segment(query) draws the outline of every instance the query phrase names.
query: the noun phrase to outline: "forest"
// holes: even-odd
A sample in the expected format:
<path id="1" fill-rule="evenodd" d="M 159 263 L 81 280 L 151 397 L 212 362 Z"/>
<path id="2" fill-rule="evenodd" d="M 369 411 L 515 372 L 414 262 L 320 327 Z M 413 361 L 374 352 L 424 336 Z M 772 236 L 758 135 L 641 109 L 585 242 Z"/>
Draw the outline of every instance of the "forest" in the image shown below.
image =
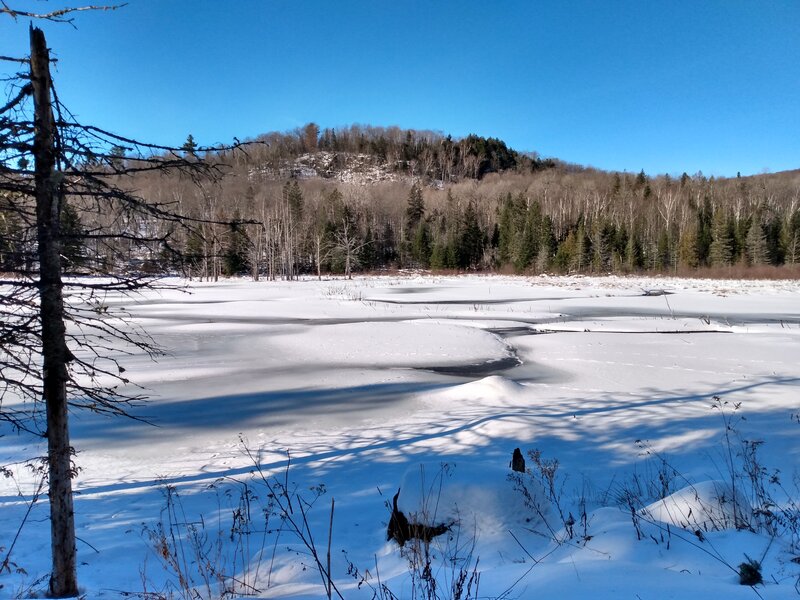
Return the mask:
<path id="1" fill-rule="evenodd" d="M 345 274 L 401 269 L 494 271 L 524 273 L 724 273 L 732 268 L 789 275 L 800 259 L 800 171 L 720 178 L 684 173 L 680 176 L 601 171 L 510 149 L 502 140 L 471 135 L 459 140 L 435 132 L 355 125 L 334 130 L 311 123 L 292 132 L 265 134 L 236 147 L 200 150 L 190 134 L 179 158 L 212 163 L 218 177 L 199 179 L 176 173 L 166 177 L 135 167 L 146 158 L 119 144 L 104 156 L 85 157 L 110 178 L 124 178 L 122 185 L 153 203 L 190 217 L 182 224 L 144 213 L 108 215 L 79 197 L 69 197 L 61 215 L 63 269 L 72 274 L 132 273 L 175 274 L 206 279 L 240 275 L 292 279 L 300 275 Z M 28 272 L 33 266 L 36 231 L 21 200 L 6 190 L 0 200 L 0 272 Z M 103 233 L 123 229 L 127 235 L 111 237 Z"/>

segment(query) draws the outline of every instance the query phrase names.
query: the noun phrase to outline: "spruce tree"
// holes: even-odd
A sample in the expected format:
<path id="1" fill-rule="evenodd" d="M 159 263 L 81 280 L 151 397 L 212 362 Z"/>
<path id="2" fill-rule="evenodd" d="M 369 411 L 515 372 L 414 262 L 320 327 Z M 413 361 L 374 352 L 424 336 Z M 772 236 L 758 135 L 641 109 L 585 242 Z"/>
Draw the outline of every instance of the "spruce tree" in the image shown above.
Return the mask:
<path id="1" fill-rule="evenodd" d="M 746 238 L 746 253 L 749 265 L 762 265 L 769 263 L 769 258 L 766 234 L 758 216 L 754 214 Z"/>
<path id="2" fill-rule="evenodd" d="M 426 268 L 430 265 L 431 245 L 431 238 L 428 225 L 424 220 L 419 222 L 415 230 L 413 239 L 411 245 L 411 255 L 414 262 L 421 267 Z"/>
<path id="3" fill-rule="evenodd" d="M 477 212 L 475 208 L 474 202 L 470 201 L 468 204 L 462 219 L 462 223 L 458 249 L 458 266 L 461 268 L 470 268 L 478 266 L 483 256 L 484 245 L 483 242 L 483 233 L 478 223 Z"/>
<path id="4" fill-rule="evenodd" d="M 697 268 L 699 264 L 698 241 L 698 227 L 690 225 L 686 227 L 680 236 L 678 248 L 678 264 L 682 267 L 693 269 Z"/>
<path id="5" fill-rule="evenodd" d="M 721 208 L 715 211 L 713 215 L 712 228 L 712 241 L 709 248 L 709 264 L 716 267 L 731 265 L 733 260 L 733 240 L 731 234 L 727 217 Z"/>

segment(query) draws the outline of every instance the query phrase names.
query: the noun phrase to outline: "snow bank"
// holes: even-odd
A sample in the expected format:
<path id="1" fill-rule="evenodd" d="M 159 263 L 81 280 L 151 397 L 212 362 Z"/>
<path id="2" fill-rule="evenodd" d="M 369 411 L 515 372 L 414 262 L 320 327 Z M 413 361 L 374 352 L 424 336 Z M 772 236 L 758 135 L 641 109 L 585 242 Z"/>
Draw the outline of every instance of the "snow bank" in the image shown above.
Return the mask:
<path id="1" fill-rule="evenodd" d="M 641 512 L 645 517 L 675 526 L 694 531 L 699 530 L 704 532 L 747 528 L 752 514 L 752 508 L 740 490 L 733 488 L 730 483 L 718 480 L 709 480 L 683 488 L 675 493 L 644 508 Z"/>

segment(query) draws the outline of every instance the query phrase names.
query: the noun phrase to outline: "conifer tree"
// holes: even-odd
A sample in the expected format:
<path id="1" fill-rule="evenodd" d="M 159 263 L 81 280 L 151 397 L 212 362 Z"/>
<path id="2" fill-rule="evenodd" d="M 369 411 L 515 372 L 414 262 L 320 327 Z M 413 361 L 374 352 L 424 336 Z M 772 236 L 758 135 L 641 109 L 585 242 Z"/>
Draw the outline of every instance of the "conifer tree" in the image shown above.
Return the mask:
<path id="1" fill-rule="evenodd" d="M 232 222 L 228 224 L 226 238 L 224 241 L 224 250 L 223 273 L 228 276 L 234 276 L 246 273 L 250 266 L 249 253 L 250 241 L 241 223 L 241 216 L 237 211 Z"/>
<path id="2" fill-rule="evenodd" d="M 426 268 L 430 265 L 431 245 L 431 237 L 428 225 L 423 219 L 418 224 L 415 230 L 413 239 L 411 245 L 411 255 L 414 262 L 421 267 Z"/>
<path id="3" fill-rule="evenodd" d="M 538 253 L 536 260 L 536 268 L 538 272 L 544 272 L 550 267 L 554 256 L 556 245 L 556 241 L 553 229 L 553 222 L 551 216 L 545 215 L 542 219 L 539 235 Z"/>
<path id="4" fill-rule="evenodd" d="M 733 240 L 730 231 L 727 217 L 722 209 L 718 208 L 713 214 L 712 231 L 712 241 L 709 248 L 709 263 L 713 266 L 718 267 L 731 265 L 733 260 Z"/>
<path id="5" fill-rule="evenodd" d="M 698 228 L 695 223 L 685 228 L 679 239 L 678 252 L 678 263 L 681 267 L 693 269 L 699 265 L 698 238 Z"/>
<path id="6" fill-rule="evenodd" d="M 467 206 L 463 216 L 458 251 L 458 265 L 461 269 L 476 267 L 482 259 L 484 247 L 483 240 L 483 233 L 478 223 L 477 213 L 475 207 L 474 202 L 470 201 Z"/>
<path id="7" fill-rule="evenodd" d="M 88 231 L 83 227 L 78 211 L 68 202 L 64 202 L 60 218 L 62 242 L 61 252 L 62 268 L 65 273 L 73 273 L 78 272 L 88 259 L 85 241 Z"/>
<path id="8" fill-rule="evenodd" d="M 758 216 L 754 214 L 746 238 L 746 253 L 749 264 L 754 265 L 762 265 L 769 263 L 769 258 L 766 234 Z"/>
<path id="9" fill-rule="evenodd" d="M 415 182 L 410 190 L 408 198 L 408 204 L 406 212 L 407 220 L 407 232 L 416 232 L 419 224 L 425 214 L 425 206 L 422 191 L 419 183 Z"/>

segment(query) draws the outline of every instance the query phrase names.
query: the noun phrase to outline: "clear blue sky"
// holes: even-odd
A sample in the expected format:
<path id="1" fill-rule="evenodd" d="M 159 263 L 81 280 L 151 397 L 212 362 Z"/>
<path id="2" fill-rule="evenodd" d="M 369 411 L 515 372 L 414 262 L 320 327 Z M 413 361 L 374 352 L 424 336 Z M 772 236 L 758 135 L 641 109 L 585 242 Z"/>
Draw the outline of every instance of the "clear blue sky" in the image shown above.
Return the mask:
<path id="1" fill-rule="evenodd" d="M 190 131 L 198 142 L 210 144 L 295 128 L 313 120 L 325 128 L 357 123 L 437 130 L 459 137 L 472 133 L 501 138 L 514 148 L 606 169 L 674 173 L 703 171 L 707 175 L 736 175 L 800 168 L 800 1 L 550 1 L 338 0 L 316 1 L 129 0 L 128 6 L 112 13 L 80 14 L 76 26 L 41 23 L 60 65 L 55 77 L 62 98 L 82 120 L 147 140 L 180 145 Z M 27 22 L 0 19 L 0 54 L 20 55 L 27 50 Z M 39 10 L 64 5 L 58 1 L 7 0 L 10 6 Z"/>

